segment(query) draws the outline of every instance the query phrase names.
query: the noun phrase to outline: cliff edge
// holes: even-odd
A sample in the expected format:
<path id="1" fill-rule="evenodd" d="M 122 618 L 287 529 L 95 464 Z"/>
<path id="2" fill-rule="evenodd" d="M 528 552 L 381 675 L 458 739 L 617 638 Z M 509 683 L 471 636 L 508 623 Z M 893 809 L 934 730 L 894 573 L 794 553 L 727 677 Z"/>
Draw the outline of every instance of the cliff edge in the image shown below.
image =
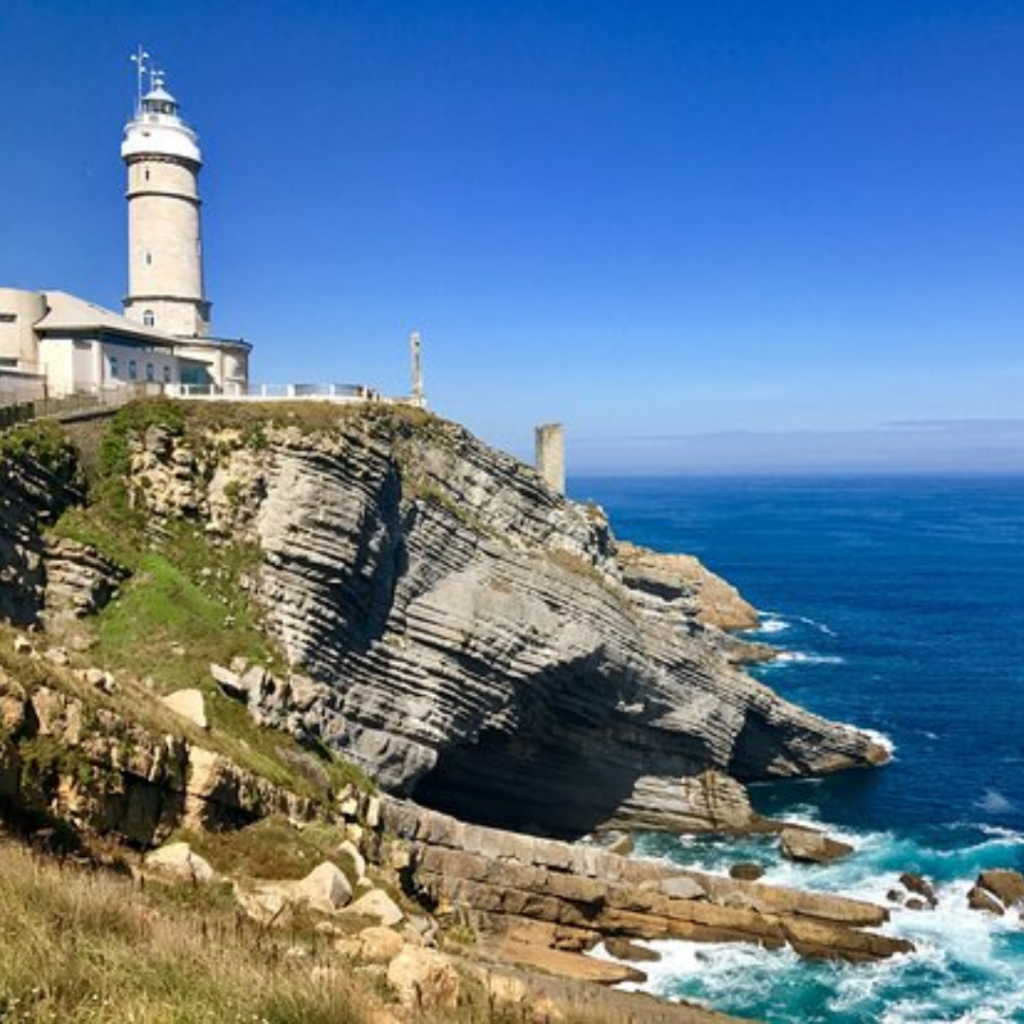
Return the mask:
<path id="1" fill-rule="evenodd" d="M 288 672 L 248 700 L 271 723 L 342 752 L 389 790 L 474 822 L 569 837 L 608 827 L 684 830 L 743 830 L 757 824 L 742 783 L 877 765 L 888 755 L 868 734 L 816 717 L 783 700 L 737 667 L 735 646 L 719 628 L 752 625 L 753 610 L 702 566 L 617 544 L 601 509 L 566 501 L 523 464 L 484 445 L 460 426 L 416 411 L 390 408 L 187 406 L 149 403 L 121 412 L 91 480 L 92 524 L 102 519 L 102 501 L 125 503 L 154 549 L 172 530 L 191 529 L 207 544 L 241 546 L 251 555 L 240 581 L 260 628 L 283 655 Z M 0 542 L 25 550 L 31 535 L 14 502 L 0 523 Z M 95 529 L 74 541 L 83 563 L 101 556 L 117 564 L 116 542 L 105 547 Z M 18 603 L 20 618 L 46 584 L 36 577 Z M 62 587 L 72 579 L 64 537 Z M 36 601 L 40 615 L 47 616 L 46 596 Z M 46 557 L 32 557 L 45 576 Z"/>

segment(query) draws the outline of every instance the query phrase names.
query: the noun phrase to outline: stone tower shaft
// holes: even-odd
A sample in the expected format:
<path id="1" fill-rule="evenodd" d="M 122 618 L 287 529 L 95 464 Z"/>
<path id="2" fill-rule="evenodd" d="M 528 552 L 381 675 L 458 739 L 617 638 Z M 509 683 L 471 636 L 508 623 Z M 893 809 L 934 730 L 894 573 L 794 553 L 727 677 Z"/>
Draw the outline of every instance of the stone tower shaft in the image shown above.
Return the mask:
<path id="1" fill-rule="evenodd" d="M 129 269 L 128 294 L 123 303 L 126 317 L 181 337 L 204 337 L 210 334 L 210 307 L 204 287 L 198 179 L 203 160 L 196 135 L 180 117 L 177 101 L 165 90 L 161 76 L 154 74 L 152 88 L 140 101 L 135 118 L 127 124 L 121 154 L 127 166 L 128 181 Z"/>

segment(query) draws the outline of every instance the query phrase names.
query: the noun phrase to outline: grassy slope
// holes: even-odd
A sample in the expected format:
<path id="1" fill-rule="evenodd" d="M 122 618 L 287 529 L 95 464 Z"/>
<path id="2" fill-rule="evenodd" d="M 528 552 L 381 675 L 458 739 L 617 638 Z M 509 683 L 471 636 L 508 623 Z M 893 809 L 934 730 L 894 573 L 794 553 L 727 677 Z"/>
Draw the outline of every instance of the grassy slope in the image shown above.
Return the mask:
<path id="1" fill-rule="evenodd" d="M 216 898 L 184 900 L 153 885 L 144 890 L 125 877 L 44 863 L 17 846 L 1 843 L 0 858 L 0 1020 L 100 1024 L 143 1022 L 147 1024 L 242 1024 L 361 1024 L 369 1019 L 374 1000 L 370 991 L 343 970 L 326 970 L 318 981 L 312 980 L 314 966 L 330 962 L 324 951 L 306 950 L 302 957 L 289 957 L 281 943 L 252 928 L 241 927 L 234 914 L 216 907 Z"/>
<path id="2" fill-rule="evenodd" d="M 83 461 L 88 481 L 89 503 L 68 510 L 54 528 L 55 535 L 87 543 L 131 572 L 116 599 L 96 617 L 78 625 L 88 651 L 77 660 L 113 671 L 120 678 L 130 677 L 163 695 L 185 687 L 203 691 L 211 730 L 201 741 L 273 782 L 303 795 L 321 796 L 350 782 L 367 789 L 369 782 L 359 771 L 326 751 L 304 749 L 288 735 L 255 725 L 244 707 L 223 695 L 210 676 L 210 663 L 228 665 L 236 656 L 286 674 L 285 660 L 261 628 L 259 612 L 240 585 L 240 577 L 257 569 L 261 554 L 252 543 L 210 540 L 197 522 L 181 520 L 162 523 L 157 531 L 125 488 L 130 438 L 155 425 L 177 433 L 204 427 L 206 416 L 196 425 L 173 402 L 136 402 L 120 411 L 101 434 L 92 430 L 85 438 Z M 250 431 L 257 444 L 260 420 L 244 421 L 238 428 Z"/>

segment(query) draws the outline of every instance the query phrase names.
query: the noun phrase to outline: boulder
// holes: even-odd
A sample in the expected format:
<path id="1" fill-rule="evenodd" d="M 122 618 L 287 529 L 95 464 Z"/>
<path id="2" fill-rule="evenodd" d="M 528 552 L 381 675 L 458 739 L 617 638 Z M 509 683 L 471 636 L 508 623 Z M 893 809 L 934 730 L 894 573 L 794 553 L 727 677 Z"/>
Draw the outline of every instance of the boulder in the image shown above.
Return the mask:
<path id="1" fill-rule="evenodd" d="M 192 851 L 187 842 L 177 842 L 169 844 L 149 853 L 145 858 L 144 862 L 147 868 L 160 874 L 182 882 L 203 883 L 213 881 L 215 874 L 212 867 L 205 859 Z"/>
<path id="2" fill-rule="evenodd" d="M 937 903 L 937 898 L 934 887 L 927 879 L 917 873 L 906 872 L 900 875 L 900 883 L 907 891 L 920 897 L 929 905 L 934 907 Z"/>
<path id="3" fill-rule="evenodd" d="M 362 930 L 359 934 L 359 960 L 370 963 L 388 963 L 401 953 L 405 945 L 401 936 L 390 928 L 382 926 L 372 926 Z"/>
<path id="4" fill-rule="evenodd" d="M 998 916 L 1004 915 L 1004 909 L 998 900 L 976 884 L 968 893 L 968 904 L 971 909 L 988 913 Z"/>
<path id="5" fill-rule="evenodd" d="M 977 879 L 976 886 L 998 898 L 1005 908 L 1009 908 L 1017 904 L 1024 904 L 1024 876 L 1017 871 L 1004 869 L 995 869 L 982 872 Z"/>
<path id="6" fill-rule="evenodd" d="M 396 925 L 404 919 L 404 913 L 386 893 L 379 889 L 372 889 L 351 904 L 346 910 L 346 914 L 376 918 L 382 926 L 389 927 Z"/>
<path id="7" fill-rule="evenodd" d="M 291 896 L 294 901 L 305 903 L 312 908 L 327 913 L 332 913 L 345 907 L 351 899 L 352 889 L 343 872 L 333 863 L 325 861 L 300 881 L 294 883 L 291 889 Z"/>
<path id="8" fill-rule="evenodd" d="M 205 711 L 205 704 L 203 694 L 197 689 L 191 688 L 177 691 L 163 698 L 163 703 L 177 714 L 189 720 L 202 729 L 208 729 L 208 723 Z"/>
<path id="9" fill-rule="evenodd" d="M 248 696 L 248 688 L 236 671 L 224 667 L 215 663 L 210 663 L 210 672 L 212 677 L 226 695 L 234 699 L 245 701 Z"/>
<path id="10" fill-rule="evenodd" d="M 290 903 L 281 885 L 274 883 L 263 883 L 251 888 L 246 888 L 234 883 L 234 895 L 237 903 L 248 917 L 262 926 L 284 923 Z"/>
<path id="11" fill-rule="evenodd" d="M 742 862 L 731 865 L 729 869 L 729 874 L 731 878 L 745 881 L 756 881 L 765 875 L 765 870 L 763 866 L 757 863 L 751 862 Z"/>
<path id="12" fill-rule="evenodd" d="M 363 879 L 366 874 L 366 863 L 364 858 L 357 847 L 350 840 L 346 839 L 337 847 L 337 853 L 339 857 L 348 859 L 352 863 L 354 874 L 354 880 L 357 882 Z"/>
<path id="13" fill-rule="evenodd" d="M 622 856 L 626 856 L 633 852 L 634 846 L 632 835 L 629 833 L 610 833 L 608 839 L 605 849 L 610 853 Z"/>
<path id="14" fill-rule="evenodd" d="M 457 1005 L 461 987 L 458 974 L 449 959 L 439 952 L 425 948 L 407 947 L 390 962 L 387 971 L 387 981 L 394 990 L 403 1006 L 419 1010 L 452 1010 Z"/>
<path id="15" fill-rule="evenodd" d="M 663 880 L 660 885 L 660 890 L 662 894 L 671 898 L 688 900 L 701 899 L 706 899 L 707 892 L 700 882 L 686 876 L 675 876 Z"/>
<path id="16" fill-rule="evenodd" d="M 788 827 L 784 829 L 780 835 L 780 852 L 787 858 L 797 862 L 827 864 L 847 856 L 853 852 L 854 848 L 847 844 L 834 840 L 822 833 L 808 829 Z"/>
<path id="17" fill-rule="evenodd" d="M 605 940 L 604 945 L 609 955 L 620 961 L 639 962 L 657 962 L 661 960 L 661 954 L 654 950 L 621 937 L 610 937 Z"/>

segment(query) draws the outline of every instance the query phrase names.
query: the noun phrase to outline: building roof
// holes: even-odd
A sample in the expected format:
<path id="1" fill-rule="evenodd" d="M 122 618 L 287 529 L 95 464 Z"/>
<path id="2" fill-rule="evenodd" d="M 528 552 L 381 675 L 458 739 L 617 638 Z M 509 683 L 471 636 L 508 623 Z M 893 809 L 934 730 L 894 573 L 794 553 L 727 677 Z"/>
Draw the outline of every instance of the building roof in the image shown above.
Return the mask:
<path id="1" fill-rule="evenodd" d="M 64 292 L 55 290 L 43 292 L 48 308 L 46 315 L 33 326 L 37 332 L 46 333 L 58 331 L 94 331 L 103 330 L 134 337 L 149 344 L 161 346 L 173 346 L 181 344 L 181 339 L 115 313 L 97 305 Z"/>

